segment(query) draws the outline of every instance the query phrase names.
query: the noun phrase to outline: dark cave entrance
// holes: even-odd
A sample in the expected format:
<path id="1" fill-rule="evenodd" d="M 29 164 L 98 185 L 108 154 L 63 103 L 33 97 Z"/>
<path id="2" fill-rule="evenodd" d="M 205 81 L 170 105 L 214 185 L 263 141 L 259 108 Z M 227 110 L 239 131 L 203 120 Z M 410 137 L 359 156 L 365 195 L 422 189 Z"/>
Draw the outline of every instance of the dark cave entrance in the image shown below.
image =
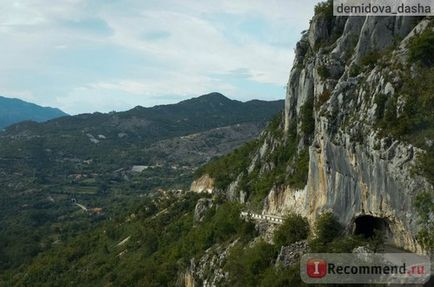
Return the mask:
<path id="1" fill-rule="evenodd" d="M 363 215 L 356 218 L 354 224 L 354 234 L 357 235 L 361 235 L 366 238 L 372 238 L 374 235 L 376 231 L 382 233 L 383 235 L 387 235 L 389 230 L 389 226 L 387 220 L 383 218 L 369 215 Z"/>

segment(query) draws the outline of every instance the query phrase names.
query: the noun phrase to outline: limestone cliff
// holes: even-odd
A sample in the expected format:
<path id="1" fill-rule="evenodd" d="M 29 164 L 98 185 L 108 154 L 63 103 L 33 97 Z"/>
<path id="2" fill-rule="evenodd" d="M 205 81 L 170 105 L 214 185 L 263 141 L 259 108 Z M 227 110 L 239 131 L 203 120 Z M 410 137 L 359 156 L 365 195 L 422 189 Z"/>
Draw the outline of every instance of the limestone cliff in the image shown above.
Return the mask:
<path id="1" fill-rule="evenodd" d="M 192 191 L 198 193 L 212 193 L 214 189 L 214 179 L 212 178 L 207 174 L 205 174 L 198 179 L 192 182 L 190 189 Z"/>
<path id="2" fill-rule="evenodd" d="M 425 107 L 430 121 L 425 125 L 416 126 L 412 117 L 417 109 L 413 107 L 419 98 L 417 85 L 425 80 L 432 81 L 432 68 L 424 68 L 410 59 L 409 47 L 413 39 L 425 32 L 433 30 L 433 20 L 429 18 L 411 17 L 336 17 L 319 12 L 311 21 L 310 29 L 304 33 L 296 48 L 296 56 L 289 78 L 283 117 L 262 133 L 256 150 L 251 153 L 250 165 L 227 187 L 228 198 L 247 202 L 247 208 L 252 208 L 257 197 L 262 198 L 262 212 L 281 215 L 289 211 L 295 212 L 307 217 L 312 224 L 323 211 L 332 211 L 350 233 L 358 216 L 369 215 L 384 221 L 389 243 L 408 250 L 423 252 L 416 239 L 418 228 L 414 203 L 415 196 L 420 192 L 433 190 L 430 180 L 416 171 L 419 160 L 432 145 L 432 108 Z"/>
<path id="3" fill-rule="evenodd" d="M 418 158 L 423 155 L 423 151 L 410 141 L 395 136 L 386 129 L 379 128 L 379 118 L 384 112 L 384 104 L 377 99 L 398 103 L 389 108 L 396 116 L 405 106 L 409 96 L 403 93 L 404 82 L 413 79 L 418 72 L 416 66 L 408 62 L 408 44 L 411 38 L 426 29 L 432 29 L 432 20 L 406 17 L 366 17 L 328 18 L 324 15 L 317 15 L 312 21 L 310 29 L 298 44 L 294 65 L 289 78 L 286 98 L 284 122 L 285 134 L 294 127 L 303 140 L 298 144 L 298 149 L 307 148 L 309 152 L 308 178 L 305 188 L 297 189 L 286 186 L 272 189 L 265 202 L 264 211 L 268 213 L 280 213 L 289 210 L 304 214 L 312 223 L 318 214 L 331 209 L 343 224 L 351 229 L 356 217 L 364 214 L 382 218 L 387 222 L 390 241 L 396 245 L 414 251 L 422 251 L 415 237 L 417 229 L 413 200 L 418 192 L 433 189 L 427 180 L 413 172 Z M 313 112 L 314 128 L 311 134 L 303 133 L 303 109 L 310 101 Z"/>

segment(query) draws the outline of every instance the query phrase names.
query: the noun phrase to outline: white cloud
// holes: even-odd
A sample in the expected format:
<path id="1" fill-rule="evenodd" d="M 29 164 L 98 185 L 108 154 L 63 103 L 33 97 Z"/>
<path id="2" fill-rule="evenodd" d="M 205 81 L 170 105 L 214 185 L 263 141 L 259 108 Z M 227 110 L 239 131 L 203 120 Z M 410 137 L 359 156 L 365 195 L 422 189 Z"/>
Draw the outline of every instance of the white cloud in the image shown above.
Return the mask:
<path id="1" fill-rule="evenodd" d="M 72 113 L 97 110 L 103 111 L 128 108 L 138 104 L 150 105 L 218 90 L 238 97 L 247 96 L 241 84 L 225 82 L 224 77 L 215 77 L 215 75 L 232 75 L 236 71 L 242 71 L 243 78 L 254 83 L 273 85 L 279 87 L 285 85 L 293 59 L 293 49 L 302 29 L 306 28 L 314 5 L 318 1 L 274 0 L 228 0 L 214 1 L 178 0 L 146 1 L 138 0 L 102 1 L 68 0 L 47 2 L 43 0 L 16 0 L 1 4 L 0 13 L 0 90 L 29 90 L 36 102 L 58 106 Z M 245 21 L 258 21 L 259 27 L 266 29 L 256 35 L 254 27 L 249 35 L 239 27 Z M 96 24 L 107 25 L 113 33 L 93 33 Z M 106 58 L 104 67 L 94 58 L 101 51 L 100 57 Z M 80 24 L 70 26 L 64 23 Z M 265 94 L 263 98 L 272 97 Z"/>

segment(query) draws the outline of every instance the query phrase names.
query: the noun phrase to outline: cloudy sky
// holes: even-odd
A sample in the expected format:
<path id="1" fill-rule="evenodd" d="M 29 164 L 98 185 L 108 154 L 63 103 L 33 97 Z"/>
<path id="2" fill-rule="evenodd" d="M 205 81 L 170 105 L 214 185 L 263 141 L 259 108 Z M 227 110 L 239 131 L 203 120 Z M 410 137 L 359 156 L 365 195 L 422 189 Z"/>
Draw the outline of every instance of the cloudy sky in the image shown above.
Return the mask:
<path id="1" fill-rule="evenodd" d="M 101 0 L 18 0 L 2 1 L 0 8 L 0 95 L 19 98 L 42 105 L 58 107 L 71 114 L 99 111 L 103 112 L 125 110 L 138 105 L 147 106 L 177 102 L 184 99 L 214 91 L 220 92 L 231 98 L 240 100 L 259 99 L 282 99 L 293 58 L 293 50 L 301 32 L 307 28 L 316 1 L 312 0 Z"/>

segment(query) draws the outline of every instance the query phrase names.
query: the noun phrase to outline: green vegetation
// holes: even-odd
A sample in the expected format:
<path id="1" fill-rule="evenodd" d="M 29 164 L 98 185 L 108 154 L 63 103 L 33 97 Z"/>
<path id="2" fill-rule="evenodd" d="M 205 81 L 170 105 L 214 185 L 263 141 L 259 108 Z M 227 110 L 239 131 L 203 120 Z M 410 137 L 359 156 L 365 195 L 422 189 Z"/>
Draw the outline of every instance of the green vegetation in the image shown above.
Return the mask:
<path id="1" fill-rule="evenodd" d="M 379 104 L 377 109 L 378 121 L 378 126 L 386 132 L 396 137 L 407 141 L 419 147 L 426 148 L 426 138 L 434 138 L 434 106 L 431 104 L 434 100 L 434 83 L 432 80 L 434 76 L 434 68 L 420 68 L 413 79 L 409 77 L 403 80 L 403 85 L 398 94 L 405 103 L 399 114 L 397 112 L 397 100 L 396 96 L 387 97 L 381 96 L 376 100 Z"/>
<path id="2" fill-rule="evenodd" d="M 382 119 L 384 116 L 385 107 L 388 99 L 387 95 L 383 94 L 379 94 L 375 97 L 374 102 L 376 104 L 376 108 L 375 115 L 377 119 Z M 389 112 L 394 109 L 390 107 L 389 107 L 388 110 Z M 390 117 L 390 116 L 391 115 L 387 116 Z"/>
<path id="3" fill-rule="evenodd" d="M 0 273 L 18 267 L 52 248 L 113 218 L 123 215 L 150 196 L 159 195 L 158 189 L 170 190 L 187 189 L 191 183 L 193 171 L 198 165 L 196 161 L 176 162 L 172 168 L 172 158 L 160 145 L 161 141 L 176 141 L 179 137 L 219 127 L 247 122 L 262 125 L 283 107 L 283 101 L 268 102 L 252 101 L 245 103 L 231 100 L 215 93 L 176 104 L 147 108 L 138 107 L 125 112 L 104 114 L 98 113 L 59 118 L 45 123 L 24 122 L 0 132 Z M 150 167 L 139 173 L 130 171 L 133 165 L 144 165 Z M 202 145 L 211 148 L 215 147 L 215 139 L 207 138 Z M 101 211 L 95 213 L 83 211 L 76 203 Z M 197 152 L 193 146 L 189 152 Z M 206 153 L 202 159 L 208 159 Z M 152 144 L 157 148 L 151 149 Z"/>
<path id="4" fill-rule="evenodd" d="M 282 114 L 280 113 L 270 122 L 265 131 L 267 135 L 272 135 L 278 144 L 275 146 L 273 151 L 267 155 L 266 161 L 272 164 L 273 168 L 260 172 L 259 167 L 255 167 L 252 172 L 248 173 L 247 170 L 251 162 L 252 156 L 257 150 L 264 139 L 259 139 L 255 141 L 245 144 L 228 155 L 215 159 L 199 169 L 196 173 L 196 178 L 204 174 L 208 174 L 215 179 L 215 184 L 217 188 L 224 189 L 241 174 L 242 175 L 239 185 L 239 189 L 247 193 L 250 207 L 254 209 L 261 208 L 263 200 L 273 186 L 277 186 L 287 184 L 296 188 L 302 188 L 306 183 L 308 172 L 308 167 L 309 157 L 308 150 L 303 150 L 297 154 L 297 145 L 298 139 L 294 126 L 285 136 L 281 127 L 282 119 Z M 304 106 L 302 118 L 305 118 L 306 125 L 314 124 L 312 106 L 312 100 Z M 288 173 L 287 169 L 289 165 L 294 167 L 292 172 Z M 311 133 L 312 127 L 306 127 L 306 131 Z"/>
<path id="5" fill-rule="evenodd" d="M 297 137 L 290 134 L 285 138 L 280 140 L 280 144 L 276 146 L 273 152 L 268 155 L 267 161 L 271 163 L 274 167 L 273 169 L 265 171 L 262 175 L 259 176 L 259 169 L 257 166 L 250 174 L 243 177 L 240 185 L 240 189 L 248 193 L 250 208 L 255 209 L 261 209 L 263 200 L 267 195 L 273 186 L 277 186 L 288 185 L 294 188 L 303 188 L 307 182 L 308 172 L 309 155 L 307 149 L 303 150 L 297 155 Z M 292 166 L 293 168 L 292 172 L 287 172 L 288 166 Z"/>
<path id="6" fill-rule="evenodd" d="M 314 132 L 315 126 L 314 112 L 314 108 L 313 103 L 314 105 L 314 99 L 312 98 L 308 98 L 300 110 L 301 124 L 301 129 L 304 134 L 308 136 L 309 136 Z"/>
<path id="7" fill-rule="evenodd" d="M 315 226 L 315 240 L 318 240 L 321 244 L 325 245 L 331 242 L 340 236 L 343 232 L 343 227 L 338 221 L 334 214 L 330 212 L 327 212 L 320 215 L 317 220 Z"/>
<path id="8" fill-rule="evenodd" d="M 354 63 L 353 63 L 350 68 L 349 75 L 350 77 L 354 77 L 358 76 L 361 72 L 362 70 L 360 66 Z"/>
<path id="9" fill-rule="evenodd" d="M 274 262 L 280 249 L 278 245 L 272 245 L 261 241 L 252 246 L 244 247 L 239 244 L 232 249 L 224 269 L 229 272 L 229 280 L 222 285 L 225 286 L 252 286 L 275 287 L 300 286 L 308 286 L 302 282 L 299 273 L 299 263 L 289 267 L 275 266 Z"/>
<path id="10" fill-rule="evenodd" d="M 319 110 L 320 107 L 330 99 L 331 95 L 331 94 L 330 90 L 326 89 L 324 89 L 324 90 L 319 96 L 316 103 L 315 104 L 315 109 L 318 110 Z"/>
<path id="11" fill-rule="evenodd" d="M 415 205 L 419 218 L 418 222 L 420 226 L 420 230 L 418 235 L 418 239 L 422 246 L 426 249 L 432 251 L 434 250 L 434 223 L 433 219 L 434 209 L 434 195 L 432 191 L 430 192 L 423 192 L 418 194 L 415 200 Z"/>
<path id="12" fill-rule="evenodd" d="M 432 147 L 428 147 L 426 152 L 424 156 L 421 156 L 418 162 L 417 167 L 417 172 L 418 172 L 423 176 L 433 185 L 434 185 L 434 172 L 433 168 L 434 164 L 434 146 L 430 146 Z"/>
<path id="13" fill-rule="evenodd" d="M 265 131 L 270 133 L 273 137 L 277 138 L 281 138 L 283 135 L 283 129 L 281 126 L 281 125 L 283 121 L 283 112 L 282 112 L 280 113 L 279 113 L 270 121 L 265 130 Z"/>
<path id="14" fill-rule="evenodd" d="M 293 173 L 289 176 L 287 181 L 288 185 L 298 189 L 303 189 L 306 184 L 308 178 L 309 162 L 309 153 L 308 149 L 304 149 L 304 150 L 300 152 L 301 153 L 297 155 L 295 159 L 294 169 Z"/>
<path id="15" fill-rule="evenodd" d="M 257 243 L 252 247 L 245 248 L 240 245 L 238 245 L 232 249 L 225 268 L 229 273 L 230 276 L 227 283 L 228 286 L 256 286 L 258 282 L 262 280 L 264 276 L 264 270 L 271 266 L 277 255 L 277 251 L 274 246 L 261 241 Z"/>
<path id="16" fill-rule="evenodd" d="M 326 80 L 330 75 L 330 73 L 328 69 L 325 65 L 322 65 L 318 67 L 318 75 L 320 76 L 321 80 Z"/>
<path id="17" fill-rule="evenodd" d="M 298 263 L 294 265 L 287 268 L 283 268 L 279 266 L 277 267 L 270 267 L 265 270 L 262 280 L 258 285 L 262 287 L 274 287 L 303 286 L 311 286 L 313 285 L 308 285 L 304 283 L 301 279 L 300 274 L 300 268 Z"/>
<path id="18" fill-rule="evenodd" d="M 360 61 L 360 64 L 363 66 L 367 66 L 371 68 L 373 68 L 377 63 L 381 57 L 381 53 L 376 51 L 375 51 L 367 53 Z"/>
<path id="19" fill-rule="evenodd" d="M 342 225 L 339 223 L 334 214 L 327 212 L 320 215 L 315 224 L 315 229 L 314 237 L 310 238 L 309 245 L 313 252 L 344 253 L 351 253 L 355 247 L 365 246 L 374 252 L 378 252 L 382 250 L 384 246 L 384 234 L 379 230 L 374 230 L 374 235 L 370 238 L 366 238 L 361 235 L 351 235 L 345 234 Z"/>
<path id="20" fill-rule="evenodd" d="M 309 232 L 309 224 L 306 218 L 303 218 L 302 216 L 294 214 L 290 214 L 285 217 L 283 224 L 274 232 L 273 242 L 277 246 L 287 246 L 298 241 L 303 240 L 308 238 Z"/>
<path id="21" fill-rule="evenodd" d="M 193 216 L 194 208 L 198 198 L 198 194 L 188 194 L 181 198 L 169 198 L 157 203 L 151 200 L 136 208 L 135 217 L 129 216 L 127 221 L 123 218 L 117 218 L 107 222 L 102 222 L 91 231 L 85 232 L 61 242 L 37 257 L 14 273 L 5 273 L 0 282 L 10 286 L 76 286 L 80 284 L 84 286 L 175 286 L 179 274 L 187 269 L 190 263 L 190 258 L 202 256 L 206 250 L 215 244 L 230 242 L 238 238 L 243 242 L 249 241 L 256 235 L 251 223 L 245 222 L 240 219 L 240 206 L 234 203 L 224 203 L 215 209 L 210 210 L 203 223 L 193 225 Z M 165 212 L 157 212 L 164 209 L 164 205 L 168 207 Z"/>
<path id="22" fill-rule="evenodd" d="M 320 15 L 320 14 L 325 16 L 328 18 L 334 17 L 333 16 L 333 1 L 331 0 L 326 0 L 328 1 L 321 2 L 317 4 L 316 4 L 314 9 L 315 15 Z"/>
<path id="23" fill-rule="evenodd" d="M 227 187 L 231 182 L 235 180 L 238 175 L 246 170 L 248 166 L 250 159 L 250 155 L 255 152 L 258 146 L 258 140 L 254 140 L 236 149 L 232 152 L 227 155 L 213 160 L 201 168 L 196 172 L 196 177 L 205 174 L 209 174 L 215 181 L 215 186 L 218 188 L 223 189 Z"/>
<path id="24" fill-rule="evenodd" d="M 434 64 L 434 32 L 430 27 L 420 34 L 420 35 L 413 37 L 409 44 L 409 60 L 412 62 L 418 62 L 425 66 L 430 67 Z"/>

